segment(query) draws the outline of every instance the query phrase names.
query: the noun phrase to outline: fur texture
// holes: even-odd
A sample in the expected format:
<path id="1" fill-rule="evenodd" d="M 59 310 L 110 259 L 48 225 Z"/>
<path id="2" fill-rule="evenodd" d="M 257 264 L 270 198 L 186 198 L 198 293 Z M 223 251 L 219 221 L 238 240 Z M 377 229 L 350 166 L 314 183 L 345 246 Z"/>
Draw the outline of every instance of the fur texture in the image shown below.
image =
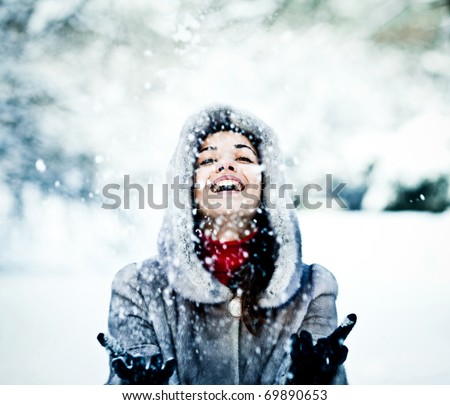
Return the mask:
<path id="1" fill-rule="evenodd" d="M 132 352 L 146 354 L 161 352 L 165 359 L 176 358 L 177 368 L 170 382 L 185 384 L 283 384 L 290 362 L 289 349 L 290 335 L 304 329 L 311 331 L 315 340 L 331 333 L 337 325 L 335 302 L 337 294 L 337 284 L 332 274 L 319 265 L 307 266 L 302 261 L 300 232 L 295 211 L 288 208 L 292 202 L 288 196 L 279 199 L 277 190 L 269 196 L 267 188 L 263 194 L 263 205 L 269 201 L 276 206 L 269 210 L 269 219 L 280 247 L 271 281 L 259 300 L 259 305 L 267 310 L 267 321 L 257 337 L 249 333 L 240 319 L 233 318 L 228 311 L 228 305 L 233 296 L 230 290 L 206 271 L 194 251 L 193 218 L 190 186 L 194 177 L 194 165 L 198 146 L 213 126 L 218 131 L 228 126 L 253 134 L 265 175 L 278 187 L 284 183 L 281 156 L 274 131 L 253 115 L 234 109 L 229 106 L 215 105 L 201 111 L 188 119 L 181 132 L 179 142 L 169 167 L 167 182 L 188 185 L 177 195 L 168 196 L 172 204 L 167 211 L 159 236 L 159 255 L 141 264 L 129 265 L 118 273 L 113 284 L 109 322 L 110 333 Z M 341 368 L 334 383 L 346 383 L 345 373 Z M 112 372 L 109 383 L 121 383 Z"/>

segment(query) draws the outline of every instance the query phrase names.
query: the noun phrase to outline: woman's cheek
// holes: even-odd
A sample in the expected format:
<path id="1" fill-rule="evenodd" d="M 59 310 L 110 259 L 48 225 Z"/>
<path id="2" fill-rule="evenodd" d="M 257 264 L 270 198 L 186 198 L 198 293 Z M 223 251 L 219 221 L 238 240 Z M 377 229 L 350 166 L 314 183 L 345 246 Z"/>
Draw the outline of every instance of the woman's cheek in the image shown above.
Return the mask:
<path id="1" fill-rule="evenodd" d="M 195 182 L 196 188 L 198 188 L 202 189 L 206 187 L 208 176 L 208 170 L 205 169 L 207 168 L 198 168 L 197 170 L 196 168 L 195 178 Z"/>
<path id="2" fill-rule="evenodd" d="M 208 197 L 208 187 L 209 182 L 210 174 L 212 170 L 208 167 L 201 167 L 196 170 L 195 177 L 194 194 L 194 198 L 197 204 L 203 205 L 205 201 Z"/>
<path id="3" fill-rule="evenodd" d="M 256 190 L 256 188 L 260 188 L 262 180 L 262 177 L 261 172 L 257 171 L 255 171 L 248 176 L 249 184 L 251 184 Z"/>
<path id="4" fill-rule="evenodd" d="M 261 182 L 262 172 L 262 166 L 260 165 L 249 165 L 247 169 L 247 173 L 249 178 L 250 178 L 255 182 Z"/>

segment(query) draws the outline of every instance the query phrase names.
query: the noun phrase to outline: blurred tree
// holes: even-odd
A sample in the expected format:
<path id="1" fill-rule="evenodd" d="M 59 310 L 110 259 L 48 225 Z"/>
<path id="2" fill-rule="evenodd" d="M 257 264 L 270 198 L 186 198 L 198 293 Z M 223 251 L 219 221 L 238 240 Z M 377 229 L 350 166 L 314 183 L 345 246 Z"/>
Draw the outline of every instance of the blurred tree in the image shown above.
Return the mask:
<path id="1" fill-rule="evenodd" d="M 447 178 L 442 176 L 434 181 L 428 179 L 423 181 L 415 187 L 406 187 L 402 185 L 397 185 L 397 194 L 396 199 L 387 206 L 386 210 L 390 211 L 411 210 L 419 211 L 444 212 L 450 205 L 450 201 L 448 198 L 448 191 L 449 183 Z"/>
<path id="2" fill-rule="evenodd" d="M 403 7 L 397 9 L 392 14 L 390 18 L 383 22 L 373 34 L 372 37 L 374 41 L 380 43 L 398 47 L 406 47 L 426 50 L 436 46 L 440 36 L 440 22 L 445 18 L 447 11 L 443 2 L 426 1 L 422 2 L 412 1 L 407 2 L 403 2 Z"/>
<path id="3" fill-rule="evenodd" d="M 34 1 L 0 1 L 0 41 L 3 45 L 0 49 L 0 79 L 1 83 L 0 102 L 0 180 L 9 187 L 14 197 L 15 214 L 20 215 L 23 209 L 23 189 L 28 184 L 34 184 L 45 194 L 54 193 L 66 198 L 88 198 L 91 192 L 94 174 L 94 159 L 89 153 L 73 153 L 65 149 L 63 143 L 48 139 L 39 126 L 39 117 L 43 109 L 53 106 L 57 101 L 46 89 L 44 84 L 26 70 L 21 68 L 24 56 L 24 50 L 28 43 L 34 39 L 28 32 L 28 24 L 38 2 Z M 67 26 L 72 16 L 68 16 L 63 25 Z"/>

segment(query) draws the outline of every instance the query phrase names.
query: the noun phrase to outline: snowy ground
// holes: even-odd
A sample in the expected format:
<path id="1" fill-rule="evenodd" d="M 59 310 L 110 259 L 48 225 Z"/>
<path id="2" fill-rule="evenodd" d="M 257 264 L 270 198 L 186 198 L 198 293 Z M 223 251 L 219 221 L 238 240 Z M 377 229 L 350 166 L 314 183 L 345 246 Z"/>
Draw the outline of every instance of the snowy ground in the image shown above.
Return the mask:
<path id="1" fill-rule="evenodd" d="M 415 213 L 327 213 L 311 213 L 300 218 L 304 236 L 305 262 L 318 261 L 333 271 L 339 282 L 338 312 L 341 319 L 353 311 L 358 315 L 358 323 L 347 340 L 350 351 L 347 366 L 350 382 L 354 384 L 450 384 L 450 325 L 448 321 L 450 314 L 450 285 L 448 237 L 450 226 L 450 213 L 439 215 Z"/>
<path id="2" fill-rule="evenodd" d="M 448 268 L 450 257 L 447 238 L 450 227 L 450 214 L 388 213 L 315 211 L 301 213 L 300 218 L 304 241 L 304 258 L 306 262 L 319 262 L 334 272 L 341 286 L 338 304 L 339 317 L 343 319 L 347 313 L 354 312 L 359 316 L 357 325 L 347 340 L 350 352 L 347 362 L 347 370 L 351 384 L 450 384 L 450 275 Z M 86 268 L 79 272 L 47 271 L 43 268 L 32 271 L 9 271 L 0 273 L 0 384 L 102 384 L 107 378 L 107 355 L 96 341 L 97 332 L 105 331 L 111 278 L 116 269 L 105 271 Z M 118 268 L 129 260 L 129 250 L 113 259 Z M 65 247 L 75 256 L 82 254 L 80 243 Z M 86 262 L 98 267 L 98 261 L 87 258 Z M 130 243 L 139 239 L 139 230 Z M 106 247 L 98 246 L 102 254 Z M 50 238 L 47 249 L 54 243 Z"/>

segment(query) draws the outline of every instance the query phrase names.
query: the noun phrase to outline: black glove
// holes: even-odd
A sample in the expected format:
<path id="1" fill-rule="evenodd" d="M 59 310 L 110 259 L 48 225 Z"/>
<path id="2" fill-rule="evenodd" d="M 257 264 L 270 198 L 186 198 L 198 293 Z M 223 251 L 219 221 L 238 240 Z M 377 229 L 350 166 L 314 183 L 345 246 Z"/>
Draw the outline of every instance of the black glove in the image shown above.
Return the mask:
<path id="1" fill-rule="evenodd" d="M 344 321 L 332 334 L 325 338 L 318 339 L 317 343 L 314 347 L 312 337 L 310 332 L 306 331 L 302 331 L 299 337 L 297 333 L 291 336 L 291 356 L 292 362 L 288 376 L 287 384 L 292 385 L 325 385 L 330 384 L 337 371 L 338 367 L 343 364 L 347 357 L 348 348 L 342 344 L 354 326 L 357 318 L 355 314 L 350 314 Z"/>
<path id="2" fill-rule="evenodd" d="M 125 356 L 116 357 L 111 360 L 111 365 L 118 377 L 122 379 L 125 384 L 142 385 L 163 385 L 168 384 L 169 379 L 173 373 L 175 368 L 175 359 L 169 359 L 164 365 L 162 356 L 159 353 L 152 356 L 133 356 L 129 354 Z"/>
<path id="3" fill-rule="evenodd" d="M 175 369 L 175 359 L 170 359 L 164 364 L 162 355 L 160 353 L 150 356 L 136 355 L 132 355 L 123 348 L 117 340 L 110 336 L 100 333 L 97 338 L 101 345 L 107 349 L 111 356 L 111 367 L 124 384 L 143 385 L 163 385 L 167 384 Z"/>

